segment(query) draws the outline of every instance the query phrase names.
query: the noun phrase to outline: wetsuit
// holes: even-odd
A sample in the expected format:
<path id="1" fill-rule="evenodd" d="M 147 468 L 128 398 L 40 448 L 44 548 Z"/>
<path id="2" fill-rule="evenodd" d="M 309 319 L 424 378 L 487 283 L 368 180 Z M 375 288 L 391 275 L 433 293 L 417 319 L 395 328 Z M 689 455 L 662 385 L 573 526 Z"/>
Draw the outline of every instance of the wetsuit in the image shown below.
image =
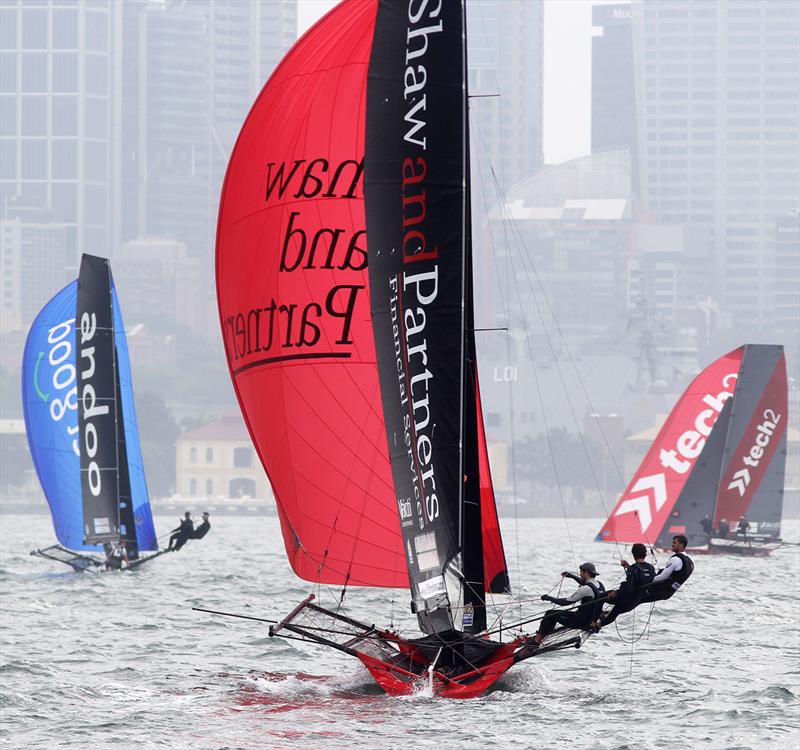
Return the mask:
<path id="1" fill-rule="evenodd" d="M 564 598 L 547 597 L 548 600 L 560 606 L 566 606 L 579 601 L 581 606 L 571 611 L 549 612 L 542 620 L 538 631 L 538 635 L 545 636 L 549 634 L 560 624 L 568 628 L 585 629 L 598 617 L 602 607 L 602 602 L 595 601 L 606 593 L 602 583 L 595 580 L 584 582 L 571 596 Z"/>
<path id="2" fill-rule="evenodd" d="M 640 603 L 664 600 L 669 599 L 693 573 L 694 565 L 691 559 L 685 553 L 675 552 L 668 561 L 666 567 L 655 576 L 652 584 L 642 597 Z"/>
<path id="3" fill-rule="evenodd" d="M 612 623 L 619 615 L 632 610 L 641 603 L 642 599 L 646 592 L 648 584 L 652 583 L 656 573 L 655 568 L 647 562 L 636 562 L 626 568 L 626 579 L 619 587 L 617 596 L 614 600 L 614 606 L 609 612 L 601 616 L 601 620 L 604 625 Z"/>
<path id="4" fill-rule="evenodd" d="M 180 524 L 180 526 L 173 530 L 173 532 L 169 539 L 168 550 L 180 550 L 193 533 L 194 529 L 193 521 L 190 519 L 184 519 Z"/>
<path id="5" fill-rule="evenodd" d="M 205 520 L 195 528 L 190 536 L 191 539 L 201 539 L 207 534 L 210 529 L 210 522 L 207 520 Z"/>
<path id="6" fill-rule="evenodd" d="M 713 523 L 711 519 L 706 517 L 701 520 L 700 524 L 705 534 L 710 537 L 713 531 Z"/>
<path id="7" fill-rule="evenodd" d="M 743 519 L 739 521 L 736 531 L 736 537 L 742 537 L 746 540 L 747 538 L 747 534 L 750 529 L 750 525 L 748 521 Z"/>

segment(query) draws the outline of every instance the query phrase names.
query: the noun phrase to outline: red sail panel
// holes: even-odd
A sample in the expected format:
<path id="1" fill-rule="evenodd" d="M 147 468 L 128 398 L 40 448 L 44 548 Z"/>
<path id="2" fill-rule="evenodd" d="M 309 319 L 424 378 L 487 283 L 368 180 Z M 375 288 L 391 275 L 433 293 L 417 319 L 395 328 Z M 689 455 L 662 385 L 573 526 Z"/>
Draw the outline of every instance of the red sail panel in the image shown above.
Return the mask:
<path id="1" fill-rule="evenodd" d="M 785 355 L 781 352 L 737 443 L 732 449 L 726 469 L 721 478 L 714 520 L 715 527 L 723 517 L 734 524 L 740 517 L 747 514 L 763 480 L 774 459 L 784 460 L 779 449 L 788 424 L 788 397 Z M 739 389 L 737 388 L 735 407 L 739 411 Z M 749 356 L 751 349 L 765 349 L 769 347 L 747 347 Z M 748 373 L 743 371 L 742 378 L 746 377 Z M 751 360 L 757 356 L 754 351 Z"/>
<path id="2" fill-rule="evenodd" d="M 497 512 L 488 453 L 477 372 L 475 378 L 477 415 L 479 482 L 480 488 L 482 540 L 484 567 L 484 584 L 486 593 L 510 593 L 510 586 L 504 549 Z"/>
<path id="3" fill-rule="evenodd" d="M 727 400 L 733 395 L 744 350 L 742 346 L 717 360 L 701 372 L 692 382 L 683 394 L 663 425 L 645 458 L 597 537 L 598 541 L 637 542 L 654 543 L 665 524 Z"/>
<path id="4" fill-rule="evenodd" d="M 363 197 L 363 171 L 367 74 L 378 2 L 371 0 L 347 0 L 330 12 L 291 49 L 262 90 L 244 124 L 231 157 L 221 197 L 217 241 L 217 295 L 225 349 L 236 393 L 253 441 L 272 484 L 278 505 L 286 549 L 294 572 L 308 581 L 406 588 L 408 580 L 387 447 L 370 314 Z"/>

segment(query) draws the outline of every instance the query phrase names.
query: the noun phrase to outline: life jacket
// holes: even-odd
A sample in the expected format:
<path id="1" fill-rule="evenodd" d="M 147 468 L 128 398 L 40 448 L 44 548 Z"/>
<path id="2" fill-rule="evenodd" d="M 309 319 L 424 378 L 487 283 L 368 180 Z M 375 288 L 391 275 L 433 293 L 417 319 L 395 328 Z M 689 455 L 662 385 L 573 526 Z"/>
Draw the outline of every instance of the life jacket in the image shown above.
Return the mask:
<path id="1" fill-rule="evenodd" d="M 121 569 L 123 561 L 122 551 L 121 546 L 118 545 L 111 547 L 107 553 L 106 566 L 113 569 Z"/>
<path id="2" fill-rule="evenodd" d="M 586 581 L 583 585 L 589 586 L 593 593 L 592 596 L 586 596 L 581 598 L 580 605 L 582 605 L 578 611 L 585 622 L 589 623 L 597 620 L 602 612 L 603 601 L 597 600 L 606 593 L 603 584 L 599 581 Z"/>
<path id="3" fill-rule="evenodd" d="M 638 596 L 652 581 L 656 574 L 655 568 L 649 563 L 643 562 L 641 563 L 637 562 L 628 568 L 628 575 L 625 582 L 620 587 L 620 593 L 627 595 L 634 595 Z"/>
<path id="4" fill-rule="evenodd" d="M 694 565 L 691 559 L 683 553 L 676 552 L 672 555 L 677 556 L 682 562 L 682 568 L 678 571 L 673 571 L 667 580 L 663 581 L 660 585 L 665 591 L 665 595 L 663 598 L 667 599 L 671 597 L 693 573 Z"/>
<path id="5" fill-rule="evenodd" d="M 693 562 L 685 553 L 675 552 L 673 556 L 677 556 L 682 562 L 682 568 L 676 572 L 672 572 L 668 580 L 673 583 L 677 583 L 678 585 L 675 590 L 681 585 L 692 575 L 694 568 Z"/>

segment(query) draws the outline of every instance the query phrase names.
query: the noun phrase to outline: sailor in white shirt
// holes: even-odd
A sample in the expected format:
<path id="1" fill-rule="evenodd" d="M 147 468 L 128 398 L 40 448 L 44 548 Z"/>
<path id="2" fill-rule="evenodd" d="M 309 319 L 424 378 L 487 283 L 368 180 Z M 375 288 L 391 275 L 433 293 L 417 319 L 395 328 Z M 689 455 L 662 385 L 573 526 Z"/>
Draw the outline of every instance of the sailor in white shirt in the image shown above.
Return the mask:
<path id="1" fill-rule="evenodd" d="M 597 572 L 593 563 L 585 562 L 580 567 L 580 576 L 568 573 L 562 573 L 562 577 L 568 577 L 581 584 L 571 595 L 563 598 L 556 598 L 545 594 L 540 598 L 545 601 L 549 601 L 559 606 L 569 606 L 580 601 L 579 607 L 566 611 L 550 611 L 542 620 L 532 643 L 538 646 L 559 624 L 568 628 L 585 629 L 597 618 L 602 610 L 602 604 L 605 599 L 605 590 L 603 584 L 596 580 Z"/>
<path id="2" fill-rule="evenodd" d="M 669 599 L 692 574 L 694 569 L 694 564 L 685 551 L 688 541 L 686 535 L 680 534 L 673 537 L 672 546 L 673 554 L 668 561 L 666 566 L 653 578 L 653 583 L 642 598 L 642 602 L 649 602 Z"/>

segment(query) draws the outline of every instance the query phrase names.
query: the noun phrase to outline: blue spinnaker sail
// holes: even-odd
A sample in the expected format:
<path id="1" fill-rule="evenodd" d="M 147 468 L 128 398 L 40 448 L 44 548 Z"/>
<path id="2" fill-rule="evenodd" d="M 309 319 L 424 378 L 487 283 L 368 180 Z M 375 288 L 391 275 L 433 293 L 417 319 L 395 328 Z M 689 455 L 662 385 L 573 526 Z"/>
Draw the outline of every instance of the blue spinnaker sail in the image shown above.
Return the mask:
<path id="1" fill-rule="evenodd" d="M 98 550 L 100 545 L 84 545 L 78 430 L 75 320 L 77 299 L 77 281 L 73 281 L 51 299 L 34 320 L 27 339 L 23 356 L 22 379 L 23 408 L 29 445 L 35 468 L 50 507 L 55 533 L 60 544 L 74 550 Z"/>
<path id="2" fill-rule="evenodd" d="M 69 549 L 81 551 L 100 551 L 100 545 L 85 545 L 81 486 L 78 430 L 75 316 L 76 312 L 78 283 L 76 279 L 55 295 L 38 314 L 31 327 L 24 350 L 22 373 L 23 408 L 29 447 L 38 476 L 50 508 L 55 533 L 59 543 Z M 117 292 L 112 290 L 116 350 L 127 457 L 139 551 L 157 550 L 157 543 L 144 473 L 134 408 L 130 361 Z"/>
<path id="3" fill-rule="evenodd" d="M 158 548 L 146 482 L 134 406 L 131 367 L 121 310 L 116 290 L 112 282 L 112 294 L 117 361 L 129 475 L 138 547 L 139 551 L 154 551 Z"/>

